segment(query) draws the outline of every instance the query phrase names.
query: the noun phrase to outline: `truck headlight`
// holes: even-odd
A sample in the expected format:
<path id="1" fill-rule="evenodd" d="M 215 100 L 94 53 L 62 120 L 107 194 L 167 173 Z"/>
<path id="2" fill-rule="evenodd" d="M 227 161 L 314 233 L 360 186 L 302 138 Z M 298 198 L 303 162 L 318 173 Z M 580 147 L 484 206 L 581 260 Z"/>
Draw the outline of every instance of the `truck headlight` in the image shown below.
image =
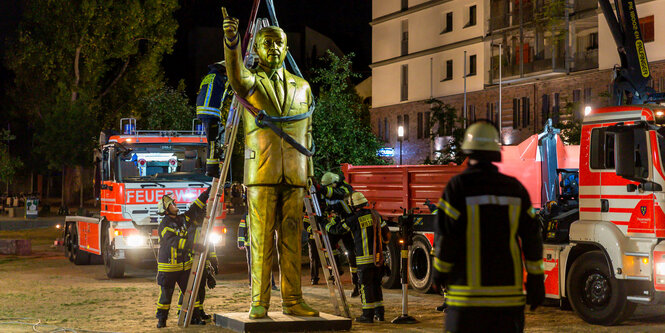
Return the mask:
<path id="1" fill-rule="evenodd" d="M 137 247 L 145 245 L 146 241 L 146 237 L 139 235 L 132 235 L 127 237 L 127 241 L 126 242 L 128 246 L 133 247 Z"/>
<path id="2" fill-rule="evenodd" d="M 208 241 L 214 245 L 218 244 L 221 240 L 221 235 L 215 232 L 212 232 L 209 236 Z"/>
<path id="3" fill-rule="evenodd" d="M 665 276 L 665 262 L 660 262 L 656 264 L 656 275 Z"/>

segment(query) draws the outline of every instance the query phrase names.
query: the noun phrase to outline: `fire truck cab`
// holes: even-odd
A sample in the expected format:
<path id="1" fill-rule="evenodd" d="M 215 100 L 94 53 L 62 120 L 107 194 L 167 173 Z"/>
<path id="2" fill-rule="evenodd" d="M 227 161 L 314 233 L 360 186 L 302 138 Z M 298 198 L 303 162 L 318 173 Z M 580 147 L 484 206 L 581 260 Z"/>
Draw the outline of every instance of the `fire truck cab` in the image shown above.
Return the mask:
<path id="1" fill-rule="evenodd" d="M 205 168 L 207 140 L 200 127 L 191 131 L 137 131 L 135 118 L 121 119 L 121 134 L 100 140 L 101 156 L 98 167 L 100 171 L 100 213 L 94 217 L 67 216 L 64 231 L 65 255 L 76 264 L 86 264 L 103 261 L 107 276 L 111 278 L 123 277 L 126 264 L 139 264 L 149 260 L 155 262 L 159 246 L 158 225 L 162 218 L 157 213 L 157 203 L 164 194 L 172 194 L 179 209 L 183 212 L 212 182 L 212 178 L 205 176 Z M 222 221 L 225 210 L 221 209 L 221 216 L 216 217 L 210 240 L 216 246 L 224 246 L 226 229 Z"/>

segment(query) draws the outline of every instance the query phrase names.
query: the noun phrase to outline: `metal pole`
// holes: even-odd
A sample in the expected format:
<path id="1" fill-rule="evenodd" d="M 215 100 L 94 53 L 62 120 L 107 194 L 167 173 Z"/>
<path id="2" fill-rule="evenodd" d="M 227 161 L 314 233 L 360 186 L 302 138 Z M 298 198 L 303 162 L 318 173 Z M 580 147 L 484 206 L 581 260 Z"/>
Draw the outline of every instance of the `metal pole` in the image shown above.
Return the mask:
<path id="1" fill-rule="evenodd" d="M 502 43 L 499 43 L 499 98 L 498 117 L 498 121 L 499 139 L 501 144 L 503 144 L 502 135 Z"/>
<path id="2" fill-rule="evenodd" d="M 464 66 L 463 70 L 464 88 L 464 101 L 463 108 L 464 128 L 468 127 L 467 126 L 467 99 L 466 92 L 467 94 L 466 84 L 466 80 L 467 74 L 466 70 L 467 64 L 467 51 L 464 51 L 464 61 L 463 66 Z"/>

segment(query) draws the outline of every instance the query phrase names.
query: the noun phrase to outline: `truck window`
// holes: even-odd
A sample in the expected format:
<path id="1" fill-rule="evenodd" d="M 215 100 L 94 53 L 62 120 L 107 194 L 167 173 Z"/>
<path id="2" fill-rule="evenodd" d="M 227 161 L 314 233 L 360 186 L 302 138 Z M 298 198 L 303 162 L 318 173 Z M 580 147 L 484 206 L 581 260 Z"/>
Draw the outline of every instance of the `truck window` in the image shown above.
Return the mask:
<path id="1" fill-rule="evenodd" d="M 124 145 L 132 151 L 118 156 L 118 165 L 121 181 L 126 182 L 153 180 L 178 180 L 183 179 L 192 180 L 197 179 L 201 181 L 206 179 L 198 179 L 204 177 L 206 158 L 206 148 L 205 144 L 196 145 L 192 144 L 142 144 Z"/>
<path id="2" fill-rule="evenodd" d="M 614 134 L 606 132 L 606 128 L 597 128 L 592 130 L 590 147 L 590 168 L 599 170 L 606 169 L 615 169 L 614 138 Z"/>

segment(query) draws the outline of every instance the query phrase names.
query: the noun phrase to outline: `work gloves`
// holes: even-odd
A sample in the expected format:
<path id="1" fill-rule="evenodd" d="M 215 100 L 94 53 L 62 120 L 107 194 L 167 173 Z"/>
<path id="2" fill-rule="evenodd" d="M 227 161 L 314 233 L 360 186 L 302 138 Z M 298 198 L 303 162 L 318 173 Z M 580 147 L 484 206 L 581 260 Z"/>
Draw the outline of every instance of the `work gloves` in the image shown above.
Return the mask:
<path id="1" fill-rule="evenodd" d="M 528 274 L 526 283 L 527 299 L 526 303 L 530 305 L 530 310 L 534 310 L 543 303 L 545 298 L 544 274 Z"/>
<path id="2" fill-rule="evenodd" d="M 205 205 L 207 202 L 209 198 L 209 195 L 211 190 L 211 186 L 210 186 L 203 192 L 199 195 L 198 199 Z"/>

